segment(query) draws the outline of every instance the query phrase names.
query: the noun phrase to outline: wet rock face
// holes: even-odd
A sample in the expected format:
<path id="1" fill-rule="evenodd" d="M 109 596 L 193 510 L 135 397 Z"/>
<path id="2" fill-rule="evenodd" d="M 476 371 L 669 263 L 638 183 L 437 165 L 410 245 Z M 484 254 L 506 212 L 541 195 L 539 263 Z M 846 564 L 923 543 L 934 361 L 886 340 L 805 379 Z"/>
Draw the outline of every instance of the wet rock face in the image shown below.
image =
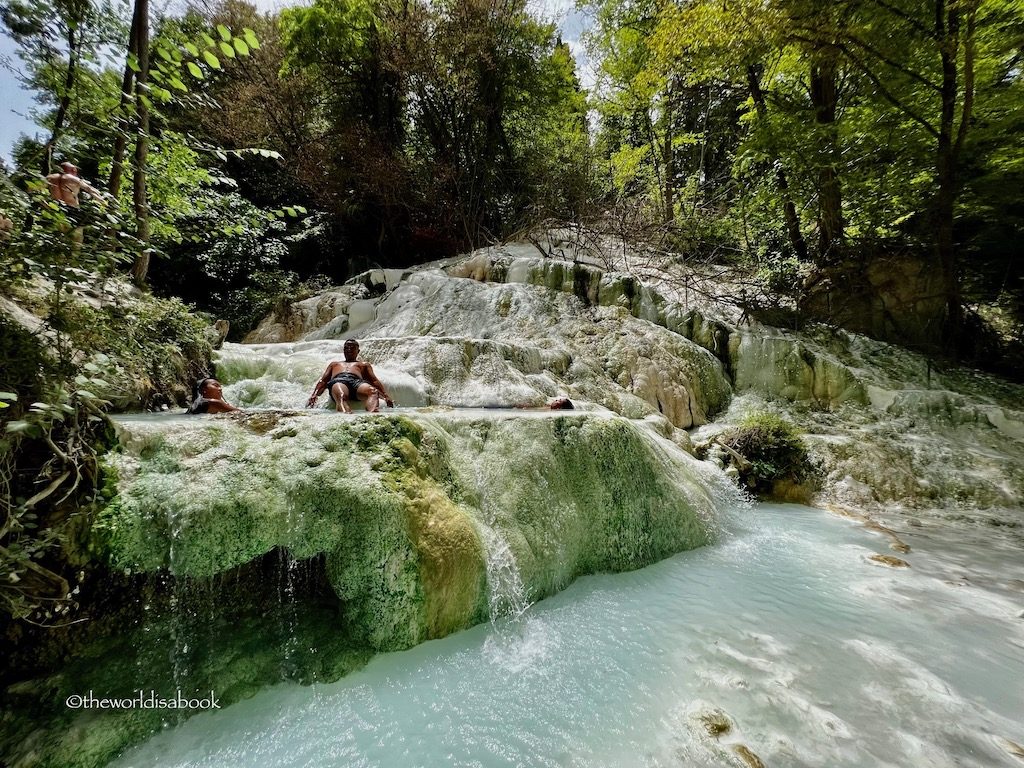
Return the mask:
<path id="1" fill-rule="evenodd" d="M 323 339 L 336 319 L 305 334 L 303 341 L 293 345 L 267 345 L 258 349 L 228 345 L 219 355 L 218 376 L 235 386 L 227 392 L 244 404 L 298 407 L 328 361 L 340 357 L 340 337 L 355 336 L 361 340 L 363 358 L 371 361 L 383 381 L 399 386 L 398 401 L 405 405 L 540 405 L 559 395 L 591 402 L 632 418 L 661 413 L 676 427 L 687 428 L 708 422 L 727 405 L 732 390 L 720 362 L 704 348 L 657 324 L 635 318 L 624 306 L 588 306 L 573 294 L 520 283 L 486 283 L 450 277 L 439 270 L 428 270 L 411 274 L 378 301 L 362 300 L 348 304 L 350 325 L 331 342 Z M 268 377 L 282 384 L 282 398 L 266 398 Z M 288 383 L 302 378 L 307 380 L 284 396 Z"/>
<path id="2" fill-rule="evenodd" d="M 647 429 L 615 416 L 551 414 L 468 419 L 456 415 L 343 419 L 333 414 L 278 415 L 271 422 L 248 415 L 171 424 L 150 423 L 121 426 L 136 437 L 121 442 L 131 448 L 108 458 L 110 472 L 116 473 L 118 493 L 95 525 L 96 549 L 116 568 L 147 572 L 168 571 L 179 578 L 210 578 L 283 547 L 300 560 L 324 554 L 329 581 L 342 603 L 346 630 L 379 651 L 403 648 L 472 625 L 486 616 L 486 568 L 480 525 L 496 526 L 506 533 L 534 598 L 557 592 L 582 573 L 631 569 L 708 541 L 712 504 L 693 459 Z"/>
<path id="3" fill-rule="evenodd" d="M 967 371 L 936 371 L 925 357 L 849 333 L 819 326 L 798 334 L 758 325 L 737 325 L 706 302 L 699 308 L 668 299 L 655 286 L 587 264 L 542 257 L 533 244 L 512 244 L 404 273 L 367 272 L 331 296 L 305 300 L 300 329 L 279 338 L 305 338 L 286 348 L 268 344 L 266 354 L 231 344 L 221 351 L 218 371 L 243 404 L 299 407 L 327 360 L 340 354 L 329 341 L 353 334 L 363 339 L 363 352 L 405 405 L 540 405 L 558 395 L 596 404 L 628 417 L 663 416 L 675 429 L 677 442 L 688 442 L 681 432 L 718 420 L 733 424 L 749 410 L 747 400 L 765 400 L 806 432 L 810 451 L 825 476 L 818 496 L 823 503 L 938 505 L 948 502 L 981 506 L 1014 505 L 1024 491 L 1024 389 Z M 799 483 L 776 489 L 776 498 L 806 500 L 811 489 Z M 325 316 L 309 307 L 331 305 Z M 285 383 L 305 376 L 304 386 Z"/>

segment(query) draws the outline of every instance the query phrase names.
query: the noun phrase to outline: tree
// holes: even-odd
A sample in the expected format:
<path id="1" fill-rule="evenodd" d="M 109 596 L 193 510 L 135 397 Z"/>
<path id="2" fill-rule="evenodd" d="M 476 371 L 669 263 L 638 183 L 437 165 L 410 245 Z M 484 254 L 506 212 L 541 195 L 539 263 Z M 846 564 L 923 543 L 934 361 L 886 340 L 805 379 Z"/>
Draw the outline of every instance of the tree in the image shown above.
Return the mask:
<path id="1" fill-rule="evenodd" d="M 30 90 L 36 90 L 42 103 L 53 105 L 53 115 L 45 115 L 40 119 L 49 126 L 49 135 L 42 149 L 38 170 L 44 175 L 50 173 L 53 154 L 58 142 L 68 127 L 78 84 L 85 63 L 97 61 L 101 48 L 114 41 L 121 25 L 114 7 L 107 2 L 97 5 L 91 0 L 14 0 L 0 6 L 0 17 L 8 33 L 18 46 L 18 53 L 25 66 L 23 81 Z"/>

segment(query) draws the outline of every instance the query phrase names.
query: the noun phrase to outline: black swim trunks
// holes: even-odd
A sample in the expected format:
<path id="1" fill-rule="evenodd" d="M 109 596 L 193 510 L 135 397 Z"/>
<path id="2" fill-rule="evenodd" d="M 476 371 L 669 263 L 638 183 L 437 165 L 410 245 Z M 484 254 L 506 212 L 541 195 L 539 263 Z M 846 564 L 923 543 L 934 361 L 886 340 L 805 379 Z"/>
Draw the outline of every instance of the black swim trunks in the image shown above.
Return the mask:
<path id="1" fill-rule="evenodd" d="M 334 400 L 333 386 L 338 383 L 345 385 L 349 392 L 349 399 L 357 399 L 357 389 L 363 384 L 367 382 L 354 373 L 346 372 L 342 372 L 330 379 L 327 384 L 327 390 L 332 400 Z"/>

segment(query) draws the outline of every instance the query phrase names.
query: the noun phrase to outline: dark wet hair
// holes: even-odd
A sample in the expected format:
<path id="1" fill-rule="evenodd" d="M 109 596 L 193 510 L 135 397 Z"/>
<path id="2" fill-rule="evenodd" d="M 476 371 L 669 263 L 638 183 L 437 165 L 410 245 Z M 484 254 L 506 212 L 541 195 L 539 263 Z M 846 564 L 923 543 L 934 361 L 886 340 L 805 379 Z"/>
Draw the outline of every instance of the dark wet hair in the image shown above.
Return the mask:
<path id="1" fill-rule="evenodd" d="M 186 410 L 187 415 L 197 413 L 205 394 L 205 390 L 208 383 L 215 380 L 211 377 L 196 379 L 192 386 L 192 398 L 190 403 Z"/>
<path id="2" fill-rule="evenodd" d="M 571 410 L 576 408 L 570 399 L 566 397 L 560 397 L 551 402 L 550 408 L 556 410 Z"/>
<path id="3" fill-rule="evenodd" d="M 347 347 L 352 345 L 359 346 L 358 341 L 354 338 L 349 338 L 344 341 L 343 348 Z"/>
<path id="4" fill-rule="evenodd" d="M 193 401 L 204 394 L 206 385 L 209 382 L 215 380 L 211 377 L 199 378 L 193 383 L 192 390 L 192 399 Z"/>

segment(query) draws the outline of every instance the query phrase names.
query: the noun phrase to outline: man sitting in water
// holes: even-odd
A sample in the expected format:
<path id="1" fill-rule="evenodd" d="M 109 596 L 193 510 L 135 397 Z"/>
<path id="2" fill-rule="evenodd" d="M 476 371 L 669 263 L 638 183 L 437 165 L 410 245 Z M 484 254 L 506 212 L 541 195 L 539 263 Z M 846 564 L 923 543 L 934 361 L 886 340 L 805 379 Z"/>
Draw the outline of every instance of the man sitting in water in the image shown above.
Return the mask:
<path id="1" fill-rule="evenodd" d="M 215 414 L 241 410 L 223 400 L 223 393 L 221 383 L 213 378 L 204 378 L 196 382 L 193 389 L 193 401 L 185 413 L 190 414 Z"/>
<path id="2" fill-rule="evenodd" d="M 375 413 L 379 411 L 379 398 L 383 397 L 388 407 L 394 407 L 394 402 L 387 393 L 384 386 L 375 375 L 369 363 L 357 360 L 359 345 L 355 339 L 347 339 L 344 344 L 343 349 L 345 361 L 331 361 L 317 383 L 307 403 L 307 408 L 314 407 L 319 396 L 326 388 L 338 412 L 351 413 L 350 400 L 357 399 L 363 402 L 368 413 Z"/>

